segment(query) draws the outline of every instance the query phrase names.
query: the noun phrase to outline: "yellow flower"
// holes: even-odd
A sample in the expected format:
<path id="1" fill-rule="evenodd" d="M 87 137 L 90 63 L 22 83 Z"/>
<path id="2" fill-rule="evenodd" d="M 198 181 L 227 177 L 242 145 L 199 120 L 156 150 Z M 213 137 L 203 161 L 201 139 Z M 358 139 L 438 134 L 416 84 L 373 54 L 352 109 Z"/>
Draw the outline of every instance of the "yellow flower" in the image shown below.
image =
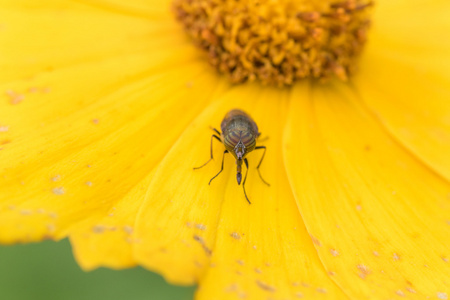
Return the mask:
<path id="1" fill-rule="evenodd" d="M 296 297 L 340 299 L 384 299 L 404 296 L 413 299 L 448 299 L 450 282 L 450 39 L 450 3 L 446 1 L 377 1 L 372 26 L 357 72 L 348 83 L 334 81 L 324 84 L 302 81 L 286 88 L 264 87 L 259 82 L 231 85 L 226 77 L 217 74 L 175 21 L 168 1 L 155 0 L 41 1 L 0 1 L 0 77 L 2 97 L 0 103 L 0 242 L 13 243 L 70 237 L 77 261 L 86 271 L 101 266 L 123 268 L 140 264 L 161 274 L 174 284 L 199 284 L 197 299 L 292 299 Z M 268 150 L 260 171 L 271 186 L 263 185 L 255 168 L 261 154 L 255 152 L 248 155 L 250 165 L 246 188 L 252 204 L 246 203 L 230 157 L 225 159 L 224 172 L 209 185 L 208 181 L 219 169 L 223 145 L 214 144 L 215 161 L 196 171 L 192 169 L 209 159 L 210 126 L 218 128 L 225 113 L 236 106 L 248 112 L 258 124 Z"/>

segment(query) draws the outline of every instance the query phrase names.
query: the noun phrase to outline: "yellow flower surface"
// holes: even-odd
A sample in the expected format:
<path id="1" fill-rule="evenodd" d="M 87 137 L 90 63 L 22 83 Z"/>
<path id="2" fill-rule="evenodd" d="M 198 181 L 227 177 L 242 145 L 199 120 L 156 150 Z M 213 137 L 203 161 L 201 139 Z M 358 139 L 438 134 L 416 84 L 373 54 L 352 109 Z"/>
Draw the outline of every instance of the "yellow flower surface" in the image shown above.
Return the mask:
<path id="1" fill-rule="evenodd" d="M 283 88 L 264 86 L 257 81 L 235 85 L 214 70 L 174 17 L 169 1 L 155 0 L 25 1 L 0 0 L 0 243 L 11 244 L 69 237 L 79 265 L 87 271 L 102 266 L 118 269 L 140 265 L 163 275 L 171 284 L 199 284 L 196 299 L 429 299 L 450 298 L 450 43 L 450 1 L 386 0 L 376 2 L 366 46 L 360 58 L 358 71 L 346 82 L 331 80 L 327 83 L 305 80 Z M 221 118 L 234 107 L 247 111 L 257 123 L 267 152 L 260 170 L 270 187 L 261 182 L 256 168 L 263 151 L 250 152 L 246 191 L 253 204 L 249 205 L 237 180 L 232 156 L 225 157 L 224 171 L 208 185 L 209 180 L 219 171 L 224 146 L 214 140 L 214 160 L 199 170 L 194 170 L 210 157 L 211 126 L 220 129 Z"/>

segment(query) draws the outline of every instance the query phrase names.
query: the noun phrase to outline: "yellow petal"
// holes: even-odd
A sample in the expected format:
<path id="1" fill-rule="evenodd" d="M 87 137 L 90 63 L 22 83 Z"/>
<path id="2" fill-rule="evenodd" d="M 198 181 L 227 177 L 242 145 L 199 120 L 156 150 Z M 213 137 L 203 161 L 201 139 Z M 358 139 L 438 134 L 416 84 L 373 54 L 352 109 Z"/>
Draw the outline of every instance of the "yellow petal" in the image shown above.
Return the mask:
<path id="1" fill-rule="evenodd" d="M 117 267 L 131 264 L 129 246 L 117 257 L 128 257 L 114 262 L 113 254 L 104 256 L 108 244 L 90 240 L 93 231 L 115 231 L 122 244 L 126 244 L 126 235 L 134 221 L 132 212 L 136 207 L 127 203 L 139 185 L 174 142 L 183 128 L 209 100 L 210 95 L 217 89 L 218 79 L 206 72 L 208 65 L 195 62 L 198 52 L 190 45 L 186 45 L 185 37 L 181 32 L 166 38 L 166 26 L 146 22 L 144 30 L 138 20 L 80 4 L 53 4 L 54 10 L 24 2 L 8 5 L 3 12 L 5 16 L 3 42 L 8 42 L 8 52 L 2 61 L 6 66 L 0 89 L 4 91 L 0 105 L 0 144 L 2 198 L 1 202 L 0 239 L 6 243 L 37 240 L 47 237 L 57 239 L 76 232 L 72 240 L 83 266 L 89 268 L 104 264 Z M 114 44 L 134 36 L 135 39 L 111 55 L 97 50 L 108 50 L 109 46 L 117 48 Z M 24 34 L 25 29 L 35 43 L 29 48 L 23 47 L 25 42 L 14 40 L 14 34 Z M 51 24 L 55 39 L 47 44 L 40 37 Z M 16 70 L 7 67 L 12 61 L 20 65 L 30 61 L 30 67 Z M 109 24 L 115 24 L 116 34 L 122 36 L 115 40 L 105 28 Z M 79 254 L 96 243 L 103 245 L 97 251 L 86 251 L 89 255 Z M 180 115 L 174 124 L 167 124 L 171 114 Z M 197 100 L 191 104 L 185 102 L 187 93 Z M 86 246 L 77 243 L 78 236 L 83 236 Z M 59 26 L 54 26 L 52 15 L 58 16 Z M 101 47 L 94 43 L 90 48 L 87 41 L 97 40 Z M 141 36 L 156 32 L 150 40 Z M 23 5 L 34 12 L 18 9 Z M 88 30 L 80 24 L 87 24 L 93 28 Z M 102 38 L 113 40 L 102 44 Z M 123 251 L 117 244 L 114 250 Z M 111 212 L 120 207 L 123 211 Z M 33 77 L 23 77 L 31 72 Z M 115 213 L 118 219 L 109 216 Z"/>
<path id="2" fill-rule="evenodd" d="M 401 9 L 389 9 L 390 5 L 380 5 L 370 42 L 360 66 L 360 71 L 354 80 L 355 87 L 371 111 L 384 125 L 390 134 L 427 165 L 450 181 L 450 110 L 450 40 L 443 37 L 450 31 L 450 3 L 446 1 L 430 1 L 423 5 L 403 5 Z M 417 22 L 418 18 L 427 21 Z"/>
<path id="3" fill-rule="evenodd" d="M 216 98 L 186 130 L 161 163 L 149 188 L 146 201 L 142 207 L 137 222 L 135 252 L 136 257 L 141 264 L 164 275 L 171 282 L 189 284 L 199 281 L 198 299 L 229 299 L 245 297 L 249 299 L 282 298 L 291 298 L 304 296 L 340 299 L 346 298 L 328 277 L 327 272 L 334 271 L 323 269 L 302 222 L 285 175 L 281 154 L 281 140 L 287 109 L 287 93 L 276 89 L 263 89 L 257 85 L 236 86 L 221 98 Z M 261 173 L 271 186 L 265 186 L 255 169 L 263 152 L 256 151 L 248 155 L 250 169 L 246 186 L 251 205 L 245 200 L 242 188 L 236 181 L 235 163 L 229 154 L 225 157 L 224 171 L 208 186 L 209 179 L 216 174 L 220 168 L 224 147 L 218 142 L 214 144 L 214 160 L 200 170 L 192 170 L 208 159 L 211 133 L 209 126 L 218 127 L 226 112 L 237 107 L 245 110 L 256 120 L 263 137 L 269 137 L 263 144 L 267 146 L 267 152 L 261 167 Z"/>
<path id="4" fill-rule="evenodd" d="M 290 111 L 285 138 L 285 163 L 297 202 L 309 233 L 317 239 L 315 246 L 325 267 L 335 271 L 336 275 L 332 277 L 345 293 L 355 299 L 368 298 L 385 299 L 405 295 L 412 299 L 422 299 L 426 296 L 434 297 L 438 292 L 444 292 L 449 283 L 450 271 L 448 263 L 450 244 L 450 233 L 448 219 L 450 208 L 448 198 L 450 186 L 419 162 L 387 135 L 381 127 L 361 105 L 354 91 L 343 83 L 327 86 L 314 86 L 309 97 L 305 100 L 302 90 L 293 90 Z"/>
<path id="5" fill-rule="evenodd" d="M 189 88 L 184 87 L 187 79 L 182 79 L 184 75 L 191 79 L 193 66 L 189 66 L 190 72 L 182 69 L 177 73 L 164 78 L 163 82 L 180 81 L 181 86 L 173 85 L 174 82 L 166 86 L 160 82 L 151 85 L 161 91 L 153 89 L 142 96 L 142 101 L 148 101 L 153 107 L 145 113 L 134 111 L 135 115 L 141 117 L 146 120 L 146 128 L 138 135 L 133 135 L 136 145 L 134 146 L 128 142 L 121 142 L 112 151 L 120 152 L 125 143 L 133 155 L 147 156 L 151 161 L 142 161 L 136 158 L 129 158 L 125 160 L 139 168 L 139 173 L 149 173 L 167 152 L 193 115 L 197 114 L 199 108 L 204 106 L 213 96 L 221 93 L 221 89 L 217 87 L 217 78 L 205 71 L 206 77 L 199 76 L 194 80 L 190 82 Z M 149 175 L 132 182 L 133 178 L 129 179 L 134 185 L 133 189 L 125 194 L 117 195 L 115 204 L 108 211 L 103 214 L 91 217 L 86 225 L 75 228 L 70 234 L 76 257 L 83 268 L 90 269 L 104 265 L 117 268 L 135 264 L 131 251 L 132 244 L 140 241 L 133 234 L 137 215 L 142 203 L 148 187 L 153 178 L 153 172 Z M 121 169 L 115 178 L 129 177 Z M 189 105 L 185 100 L 191 97 L 196 99 Z M 168 122 L 176 117 L 177 122 Z M 104 158 L 105 163 L 112 158 Z M 127 137 L 127 132 L 121 133 Z M 174 96 L 174 89 L 178 91 Z M 158 105 L 163 106 L 158 110 Z M 136 171 L 130 170 L 126 173 Z"/>
<path id="6" fill-rule="evenodd" d="M 4 214 L 0 221 L 1 227 L 9 229 L 0 231 L 1 241 L 34 240 L 50 235 L 56 238 L 63 237 L 78 223 L 88 218 L 96 219 L 100 216 L 105 216 L 114 204 L 151 171 L 168 149 L 184 127 L 209 100 L 217 85 L 215 76 L 198 75 L 207 67 L 203 64 L 191 64 L 174 70 L 137 80 L 98 98 L 89 97 L 92 103 L 82 102 L 83 92 L 75 94 L 72 101 L 68 101 L 66 107 L 60 104 L 54 106 L 55 111 L 59 108 L 61 112 L 47 117 L 48 109 L 35 110 L 23 108 L 20 113 L 9 114 L 11 140 L 0 153 L 3 162 L 1 182 L 2 190 L 2 208 Z M 63 98 L 57 90 L 64 90 L 64 84 L 56 82 L 55 92 L 36 96 L 37 100 L 55 102 Z M 186 94 L 196 96 L 196 102 L 191 104 L 184 102 Z M 192 81 L 194 77 L 198 86 L 187 87 L 186 82 Z M 71 104 L 76 107 L 72 112 L 64 111 Z M 53 80 L 66 82 L 62 76 L 55 76 Z M 172 115 L 177 115 L 177 122 L 168 122 Z M 20 122 L 20 118 L 29 118 L 29 122 Z"/>
<path id="7" fill-rule="evenodd" d="M 146 19 L 159 19 L 166 16 L 170 9 L 171 1 L 169 0 L 133 0 L 129 1 L 113 0 L 84 0 L 83 3 L 89 5 L 96 6 L 103 9 L 111 11 L 116 13 L 123 14 L 133 15 L 137 17 L 142 17 Z"/>
<path id="8" fill-rule="evenodd" d="M 115 11 L 106 10 L 96 6 L 72 1 L 64 1 L 46 0 L 37 2 L 29 1 L 2 1 L 0 15 L 0 46 L 1 50 L 0 61 L 0 81 L 26 77 L 33 78 L 38 72 L 49 73 L 55 69 L 88 63 L 94 61 L 98 62 L 126 55 L 131 56 L 140 53 L 149 55 L 156 45 L 161 49 L 167 49 L 186 40 L 185 36 L 173 19 L 166 1 L 165 11 L 158 11 L 158 18 L 146 17 L 138 17 Z M 123 64 L 123 69 L 127 68 L 127 64 Z"/>
<path id="9" fill-rule="evenodd" d="M 138 183 L 126 194 L 120 199 L 105 213 L 95 218 L 89 220 L 86 224 L 78 226 L 70 233 L 70 238 L 75 258 L 82 268 L 86 270 L 90 270 L 101 266 L 105 266 L 118 269 L 137 265 L 132 254 L 132 244 L 137 241 L 133 236 L 136 216 L 139 208 L 142 204 L 147 186 L 148 186 L 153 178 L 153 172 Z"/>

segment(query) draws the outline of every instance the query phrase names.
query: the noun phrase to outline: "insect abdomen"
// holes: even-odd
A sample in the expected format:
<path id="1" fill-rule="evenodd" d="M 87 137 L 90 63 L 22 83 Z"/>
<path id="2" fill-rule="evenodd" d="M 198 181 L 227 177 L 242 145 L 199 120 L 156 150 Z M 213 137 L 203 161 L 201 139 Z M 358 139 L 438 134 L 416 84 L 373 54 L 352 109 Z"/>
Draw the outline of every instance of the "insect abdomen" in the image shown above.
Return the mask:
<path id="1" fill-rule="evenodd" d="M 228 112 L 221 124 L 222 134 L 222 139 L 225 146 L 227 150 L 231 152 L 235 157 L 239 156 L 238 152 L 241 152 L 243 156 L 255 149 L 256 143 L 256 139 L 258 135 L 258 128 L 253 120 L 244 112 L 240 110 L 233 110 Z M 242 144 L 245 149 L 235 149 L 235 147 L 241 148 Z"/>

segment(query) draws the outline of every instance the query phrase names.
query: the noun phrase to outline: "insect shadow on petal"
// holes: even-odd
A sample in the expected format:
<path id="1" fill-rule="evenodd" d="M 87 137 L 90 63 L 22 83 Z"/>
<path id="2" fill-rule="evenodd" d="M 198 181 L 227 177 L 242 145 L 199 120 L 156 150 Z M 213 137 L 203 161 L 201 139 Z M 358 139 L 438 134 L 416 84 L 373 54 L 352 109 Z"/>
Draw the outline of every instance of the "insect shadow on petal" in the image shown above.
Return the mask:
<path id="1" fill-rule="evenodd" d="M 236 177 L 238 185 L 240 185 L 242 178 L 242 163 L 244 162 L 247 169 L 245 175 L 243 183 L 243 189 L 245 197 L 249 204 L 251 203 L 246 193 L 245 186 L 248 170 L 248 162 L 246 155 L 252 151 L 262 149 L 264 151 L 257 168 L 258 173 L 261 179 L 266 185 L 271 186 L 262 177 L 259 169 L 266 153 L 266 146 L 256 146 L 256 141 L 260 135 L 257 125 L 249 115 L 243 111 L 238 109 L 233 109 L 226 114 L 221 124 L 221 132 L 214 128 L 211 129 L 216 133 L 211 136 L 210 159 L 201 166 L 194 168 L 194 170 L 202 168 L 210 162 L 213 158 L 213 140 L 215 139 L 223 143 L 226 149 L 223 154 L 222 162 L 220 171 L 210 179 L 209 184 L 223 171 L 225 154 L 230 153 L 233 155 L 236 161 L 237 169 Z"/>

